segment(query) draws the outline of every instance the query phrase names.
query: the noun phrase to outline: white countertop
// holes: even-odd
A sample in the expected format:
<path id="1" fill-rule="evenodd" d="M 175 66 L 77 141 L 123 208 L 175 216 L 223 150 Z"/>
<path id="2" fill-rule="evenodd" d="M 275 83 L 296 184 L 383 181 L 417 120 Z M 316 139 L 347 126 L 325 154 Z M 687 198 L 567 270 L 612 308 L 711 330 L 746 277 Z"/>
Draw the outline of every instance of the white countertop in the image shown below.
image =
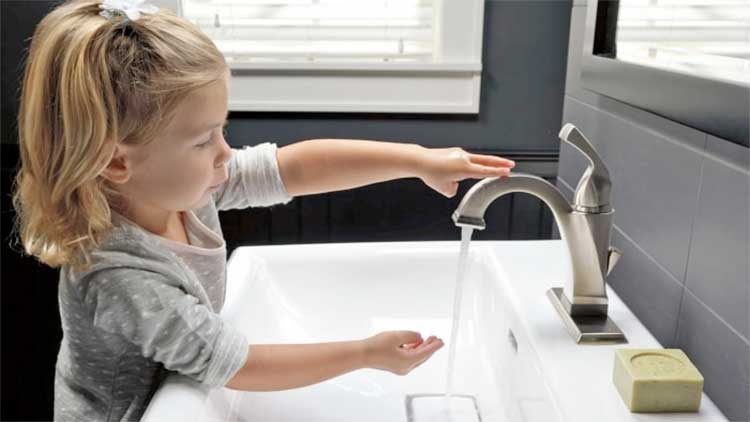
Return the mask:
<path id="1" fill-rule="evenodd" d="M 596 421 L 609 422 L 642 421 L 727 422 L 726 418 L 705 393 L 702 397 L 699 413 L 631 413 L 622 400 L 612 381 L 614 361 L 614 350 L 620 348 L 663 348 L 659 343 L 640 322 L 614 291 L 608 287 L 610 317 L 626 335 L 628 344 L 608 344 L 584 345 L 576 344 L 564 328 L 562 321 L 545 294 L 550 287 L 561 287 L 561 283 L 553 276 L 564 269 L 562 259 L 548 259 L 543 261 L 546 265 L 514 265 L 526 262 L 539 262 L 545 256 L 563 257 L 565 245 L 561 240 L 529 241 L 490 241 L 472 240 L 471 247 L 481 244 L 490 246 L 506 274 L 505 280 L 524 280 L 524 283 L 514 283 L 512 290 L 516 292 L 518 308 L 539 358 L 550 387 L 559 399 L 559 407 L 566 421 Z"/>

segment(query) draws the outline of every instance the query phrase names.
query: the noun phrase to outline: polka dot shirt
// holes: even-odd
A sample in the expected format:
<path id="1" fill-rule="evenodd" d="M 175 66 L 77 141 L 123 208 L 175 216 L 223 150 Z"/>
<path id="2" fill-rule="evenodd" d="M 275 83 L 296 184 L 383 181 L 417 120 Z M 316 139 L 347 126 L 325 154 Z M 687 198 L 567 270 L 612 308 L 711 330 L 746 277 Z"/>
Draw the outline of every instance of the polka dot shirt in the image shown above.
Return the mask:
<path id="1" fill-rule="evenodd" d="M 181 373 L 211 387 L 223 387 L 246 362 L 249 342 L 242 333 L 218 315 L 225 301 L 226 269 L 226 247 L 218 216 L 219 210 L 275 205 L 292 201 L 279 174 L 275 143 L 264 143 L 256 146 L 233 150 L 228 165 L 229 178 L 203 208 L 186 211 L 185 223 L 189 244 L 173 241 L 149 232 L 117 213 L 113 214 L 113 230 L 102 245 L 92 253 L 94 265 L 86 272 L 74 272 L 65 266 L 60 270 L 59 305 L 63 331 L 63 339 L 57 356 L 55 378 L 54 415 L 55 421 L 110 421 L 139 420 L 156 390 L 169 372 Z"/>

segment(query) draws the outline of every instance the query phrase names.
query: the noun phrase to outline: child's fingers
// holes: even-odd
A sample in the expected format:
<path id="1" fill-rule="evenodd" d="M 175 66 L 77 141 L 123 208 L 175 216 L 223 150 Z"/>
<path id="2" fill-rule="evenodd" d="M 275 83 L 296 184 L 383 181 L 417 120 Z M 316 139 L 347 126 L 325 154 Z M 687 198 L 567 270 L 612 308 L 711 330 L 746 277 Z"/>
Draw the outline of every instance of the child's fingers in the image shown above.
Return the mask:
<path id="1" fill-rule="evenodd" d="M 415 368 L 419 366 L 427 360 L 433 355 L 435 351 L 442 347 L 442 344 L 439 344 L 439 342 L 435 341 L 434 342 L 432 342 L 436 344 L 434 350 L 430 350 L 421 354 L 417 354 L 418 359 L 414 364 L 413 368 Z"/>
<path id="2" fill-rule="evenodd" d="M 420 347 L 424 349 L 435 350 L 439 349 L 444 344 L 442 340 L 438 338 L 433 336 L 430 340 L 425 342 L 421 344 L 418 348 L 420 348 Z"/>
<path id="3" fill-rule="evenodd" d="M 427 340 L 421 345 L 411 351 L 411 359 L 414 359 L 413 367 L 411 368 L 416 368 L 428 359 L 439 349 L 443 346 L 442 340 L 438 339 L 434 339 L 428 343 Z"/>
<path id="4" fill-rule="evenodd" d="M 488 155 L 473 154 L 469 154 L 470 161 L 479 164 L 493 167 L 498 166 L 509 167 L 511 168 L 515 166 L 515 162 L 511 160 L 499 157 Z"/>
<path id="5" fill-rule="evenodd" d="M 421 335 L 419 332 L 409 331 L 399 331 L 395 333 L 398 341 L 400 345 L 418 343 L 421 343 L 423 340 Z"/>
<path id="6" fill-rule="evenodd" d="M 418 342 L 408 343 L 404 344 L 400 346 L 400 347 L 408 349 L 411 349 L 416 347 L 425 342 L 422 341 L 416 341 Z"/>
<path id="7" fill-rule="evenodd" d="M 414 351 L 418 356 L 426 356 L 431 354 L 443 346 L 443 341 L 437 337 L 431 336 L 430 338 L 415 348 Z"/>
<path id="8" fill-rule="evenodd" d="M 399 347 L 401 347 L 405 349 L 415 349 L 429 343 L 433 342 L 436 338 L 435 336 L 429 336 L 428 339 L 421 341 L 410 343 L 404 344 Z"/>
<path id="9" fill-rule="evenodd" d="M 408 343 L 401 345 L 402 348 L 411 349 L 415 348 L 421 345 L 434 341 L 437 338 L 434 336 L 430 336 L 425 340 L 421 340 L 416 342 Z"/>
<path id="10" fill-rule="evenodd" d="M 508 176 L 510 173 L 510 168 L 506 167 L 492 167 L 480 165 L 472 165 L 469 170 L 465 175 L 467 177 L 473 177 L 478 178 L 489 177 Z"/>

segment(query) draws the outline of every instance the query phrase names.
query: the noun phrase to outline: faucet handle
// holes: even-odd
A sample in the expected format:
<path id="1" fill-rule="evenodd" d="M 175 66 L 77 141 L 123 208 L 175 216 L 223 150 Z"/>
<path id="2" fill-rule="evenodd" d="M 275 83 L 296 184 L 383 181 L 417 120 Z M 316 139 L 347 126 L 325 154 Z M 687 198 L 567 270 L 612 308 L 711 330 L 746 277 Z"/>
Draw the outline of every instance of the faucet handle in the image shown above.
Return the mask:
<path id="1" fill-rule="evenodd" d="M 606 276 L 608 276 L 614 268 L 622 256 L 622 251 L 614 246 L 610 246 L 608 252 L 608 260 L 607 267 Z"/>
<path id="2" fill-rule="evenodd" d="M 592 145 L 572 123 L 566 123 L 559 134 L 561 140 L 567 142 L 584 154 L 589 163 L 581 178 L 575 191 L 573 207 L 576 211 L 591 213 L 605 213 L 611 211 L 610 199 L 611 185 L 609 170 L 596 152 Z"/>

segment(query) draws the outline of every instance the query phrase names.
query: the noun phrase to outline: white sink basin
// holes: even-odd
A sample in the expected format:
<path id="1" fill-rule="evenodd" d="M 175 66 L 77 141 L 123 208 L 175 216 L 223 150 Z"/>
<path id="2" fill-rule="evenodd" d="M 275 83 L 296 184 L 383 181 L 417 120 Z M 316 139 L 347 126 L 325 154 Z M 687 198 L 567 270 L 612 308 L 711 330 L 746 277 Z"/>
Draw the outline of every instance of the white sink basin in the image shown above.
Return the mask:
<path id="1" fill-rule="evenodd" d="M 235 250 L 229 261 L 227 297 L 222 316 L 246 334 L 251 343 L 305 343 L 359 339 L 387 330 L 412 330 L 441 337 L 447 343 L 427 361 L 404 377 L 373 369 L 358 370 L 313 386 L 277 392 L 243 392 L 227 389 L 210 389 L 182 375 L 170 375 L 151 401 L 142 421 L 210 420 L 215 421 L 406 421 L 406 395 L 445 392 L 459 241 L 326 244 L 242 247 Z M 622 403 L 611 381 L 614 347 L 660 347 L 658 343 L 610 290 L 610 315 L 628 337 L 630 345 L 575 345 L 545 295 L 547 288 L 562 285 L 560 274 L 566 271 L 564 245 L 559 241 L 472 241 L 464 284 L 453 393 L 474 395 L 482 421 L 632 421 L 637 420 L 726 421 L 705 394 L 699 414 L 632 415 Z"/>

